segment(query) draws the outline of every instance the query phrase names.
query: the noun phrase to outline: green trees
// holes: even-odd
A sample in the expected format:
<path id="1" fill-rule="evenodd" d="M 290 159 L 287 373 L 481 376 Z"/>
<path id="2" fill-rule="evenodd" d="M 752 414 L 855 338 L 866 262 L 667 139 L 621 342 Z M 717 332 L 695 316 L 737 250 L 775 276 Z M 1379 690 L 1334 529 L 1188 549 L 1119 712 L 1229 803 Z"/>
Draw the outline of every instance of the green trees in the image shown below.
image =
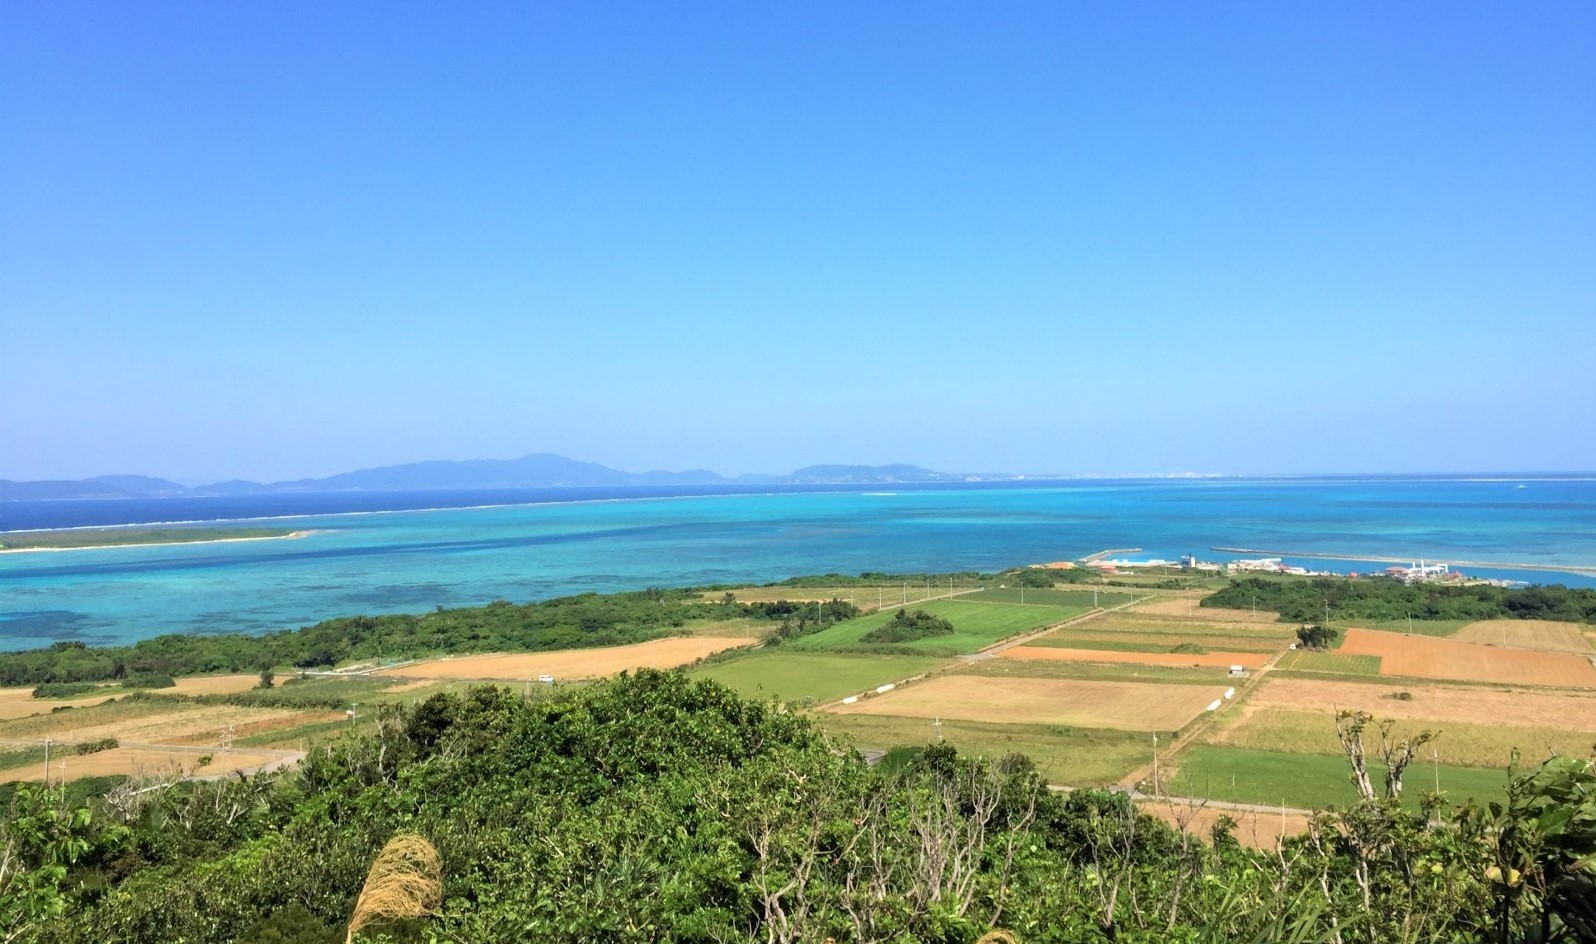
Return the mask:
<path id="1" fill-rule="evenodd" d="M 1308 624 L 1300 627 L 1296 632 L 1299 645 L 1304 648 L 1316 650 L 1323 650 L 1331 648 L 1339 637 L 1339 630 L 1317 624 Z"/>
<path id="2" fill-rule="evenodd" d="M 911 612 L 906 609 L 898 609 L 891 620 L 859 637 L 861 642 L 875 644 L 909 642 L 927 638 L 955 634 L 955 629 L 950 621 L 921 610 Z"/>
<path id="3" fill-rule="evenodd" d="M 1222 820 L 1207 843 L 1149 818 L 1126 794 L 1096 791 L 1053 794 L 1028 759 L 968 757 L 943 744 L 898 753 L 890 770 L 876 770 L 805 720 L 674 673 L 644 672 L 530 702 L 503 688 L 480 687 L 378 712 L 375 733 L 317 750 L 296 774 L 116 790 L 93 816 L 21 790 L 0 835 L 16 866 L 0 869 L 0 928 L 17 928 L 14 939 L 62 944 L 87 940 L 216 942 L 325 941 L 347 923 L 381 842 L 399 832 L 426 837 L 443 861 L 443 902 L 424 926 L 384 926 L 394 940 L 501 942 L 810 941 L 971 943 L 991 928 L 1005 928 L 1026 944 L 1271 941 L 1578 941 L 1587 932 L 1596 846 L 1596 777 L 1587 761 L 1555 760 L 1515 781 L 1502 803 L 1453 810 L 1436 797 L 1415 813 L 1381 797 L 1315 816 L 1310 832 L 1266 853 L 1241 848 Z"/>
<path id="4" fill-rule="evenodd" d="M 1416 620 L 1476 620 L 1498 618 L 1517 618 L 1596 622 L 1596 590 L 1550 585 L 1513 589 L 1489 586 L 1410 585 L 1391 580 L 1328 578 L 1288 579 L 1250 577 L 1238 580 L 1200 601 L 1203 606 L 1244 609 L 1252 607 L 1280 612 L 1282 621 L 1309 623 L 1322 620 L 1327 605 L 1337 619 L 1399 620 L 1409 617 Z"/>

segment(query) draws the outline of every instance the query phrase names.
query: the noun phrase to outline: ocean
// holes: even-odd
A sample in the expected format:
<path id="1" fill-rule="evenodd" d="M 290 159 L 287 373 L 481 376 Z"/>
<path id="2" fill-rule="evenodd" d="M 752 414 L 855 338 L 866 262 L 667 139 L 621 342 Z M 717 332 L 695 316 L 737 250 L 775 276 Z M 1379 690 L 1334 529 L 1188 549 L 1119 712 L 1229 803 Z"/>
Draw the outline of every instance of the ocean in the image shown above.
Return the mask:
<path id="1" fill-rule="evenodd" d="M 750 494 L 731 489 L 557 489 L 254 496 L 241 498 L 9 503 L 0 507 L 0 530 L 183 521 L 273 525 L 315 531 L 303 539 L 0 554 L 0 649 L 31 648 L 66 639 L 96 644 L 124 643 L 165 633 L 252 633 L 302 626 L 336 616 L 420 611 L 500 600 L 523 602 L 582 592 L 739 582 L 766 582 L 813 573 L 992 571 L 1026 563 L 1073 559 L 1112 548 L 1139 548 L 1131 557 L 1232 559 L 1216 547 L 1348 556 L 1356 560 L 1319 560 L 1286 554 L 1288 563 L 1341 572 L 1380 569 L 1380 558 L 1591 568 L 1596 565 L 1596 478 L 1331 478 L 1255 480 L 1117 480 L 855 488 L 791 488 Z M 1591 575 L 1460 565 L 1469 575 L 1594 587 Z"/>

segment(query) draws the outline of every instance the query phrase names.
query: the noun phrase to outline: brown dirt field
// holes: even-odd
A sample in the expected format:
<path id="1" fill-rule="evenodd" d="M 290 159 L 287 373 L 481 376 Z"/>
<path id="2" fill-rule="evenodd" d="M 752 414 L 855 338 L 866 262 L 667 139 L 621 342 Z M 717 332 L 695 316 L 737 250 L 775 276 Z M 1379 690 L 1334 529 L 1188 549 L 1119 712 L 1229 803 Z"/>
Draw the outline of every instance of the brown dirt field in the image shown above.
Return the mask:
<path id="1" fill-rule="evenodd" d="M 836 705 L 826 710 L 839 713 L 1011 723 L 1036 723 L 1142 731 L 1173 731 L 1187 723 L 1224 692 L 1222 686 L 1176 685 L 1136 682 L 1108 682 L 1036 678 L 1001 678 L 943 675 L 849 705 Z"/>
<path id="2" fill-rule="evenodd" d="M 1505 649 L 1445 639 L 1351 628 L 1347 630 L 1344 642 L 1337 651 L 1349 655 L 1373 655 L 1381 657 L 1381 674 L 1408 677 L 1575 687 L 1596 687 L 1596 667 L 1587 658 L 1571 654 Z"/>
<path id="3" fill-rule="evenodd" d="M 213 753 L 211 763 L 201 768 L 196 765 L 202 751 L 160 751 L 117 748 L 88 755 L 68 755 L 64 757 L 65 769 L 52 757 L 50 773 L 52 780 L 63 775 L 67 778 L 121 774 L 133 776 L 164 774 L 175 771 L 184 773 L 221 774 L 270 763 L 278 759 L 275 755 L 254 753 L 246 750 Z M 43 768 L 41 763 L 0 771 L 0 782 L 43 779 Z"/>
<path id="4" fill-rule="evenodd" d="M 1198 605 L 1199 595 L 1190 597 L 1162 598 L 1141 603 L 1131 608 L 1129 613 L 1156 616 L 1178 617 L 1195 621 L 1284 626 L 1277 622 L 1278 614 L 1272 611 L 1259 610 L 1255 613 L 1249 609 L 1234 609 L 1203 607 Z"/>
<path id="5" fill-rule="evenodd" d="M 1264 813 L 1206 807 L 1194 810 L 1171 808 L 1170 804 L 1154 801 L 1138 801 L 1137 805 L 1140 810 L 1178 828 L 1177 814 L 1186 819 L 1186 832 L 1207 840 L 1215 823 L 1221 815 L 1227 815 L 1238 824 L 1231 833 L 1242 846 L 1257 849 L 1273 850 L 1283 836 L 1298 835 L 1307 831 L 1307 816 L 1300 813 L 1287 813 L 1283 819 L 1280 813 Z"/>
<path id="6" fill-rule="evenodd" d="M 191 695 L 218 694 L 230 694 L 249 690 L 257 686 L 260 680 L 259 675 L 238 674 L 234 675 L 206 676 L 179 678 L 175 687 L 155 690 L 157 693 Z"/>
<path id="7" fill-rule="evenodd" d="M 1261 668 L 1271 656 L 1258 653 L 1211 652 L 1202 654 L 1156 653 L 1029 646 L 1018 646 L 999 653 L 999 658 L 1106 663 L 1122 663 L 1161 666 L 1197 666 L 1226 668 L 1234 663 L 1251 668 Z"/>
<path id="8" fill-rule="evenodd" d="M 1327 711 L 1334 709 L 1362 710 L 1381 718 L 1420 721 L 1542 726 L 1575 731 L 1596 731 L 1596 693 L 1582 694 L 1423 685 L 1416 686 L 1278 678 L 1269 677 L 1251 693 L 1241 707 L 1242 720 L 1255 712 L 1271 709 Z M 1404 690 L 1412 696 L 1408 701 L 1385 697 Z"/>
<path id="9" fill-rule="evenodd" d="M 108 690 L 105 695 L 68 699 L 35 699 L 31 697 L 32 687 L 0 689 L 0 721 L 24 718 L 32 715 L 50 713 L 53 708 L 65 705 L 76 707 L 84 707 L 98 704 L 110 697 L 125 693 L 118 690 Z"/>
<path id="10" fill-rule="evenodd" d="M 1480 621 L 1467 625 L 1449 638 L 1456 641 L 1551 652 L 1590 653 L 1593 648 L 1578 624 L 1564 622 L 1501 619 Z"/>
<path id="11" fill-rule="evenodd" d="M 93 712 L 64 712 L 42 724 L 31 724 L 25 738 L 40 741 L 45 735 L 60 741 L 80 742 L 113 737 L 125 742 L 144 743 L 216 743 L 226 725 L 233 724 L 236 737 L 249 733 L 263 723 L 298 718 L 308 713 L 299 711 L 206 705 L 188 706 L 135 717 L 98 716 Z"/>
<path id="12" fill-rule="evenodd" d="M 688 664 L 700 658 L 728 649 L 753 644 L 754 639 L 726 637 L 673 637 L 628 646 L 535 653 L 470 656 L 430 661 L 383 671 L 383 675 L 433 679 L 440 678 L 512 680 L 535 680 L 544 673 L 558 680 L 601 677 L 639 668 L 670 668 Z"/>

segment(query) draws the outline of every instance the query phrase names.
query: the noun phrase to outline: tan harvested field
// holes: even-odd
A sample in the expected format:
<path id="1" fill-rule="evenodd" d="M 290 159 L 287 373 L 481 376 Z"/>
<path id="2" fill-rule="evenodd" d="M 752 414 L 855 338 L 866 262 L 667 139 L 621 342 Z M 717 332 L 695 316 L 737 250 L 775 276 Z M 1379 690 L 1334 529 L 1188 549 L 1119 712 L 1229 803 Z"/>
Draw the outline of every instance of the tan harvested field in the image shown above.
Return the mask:
<path id="1" fill-rule="evenodd" d="M 1236 824 L 1231 834 L 1241 845 L 1249 848 L 1271 850 L 1276 848 L 1281 838 L 1301 834 L 1307 831 L 1307 815 L 1294 812 L 1283 815 L 1279 812 L 1267 813 L 1206 807 L 1188 808 L 1161 801 L 1144 800 L 1136 802 L 1139 809 L 1177 828 L 1183 826 L 1188 833 L 1207 839 L 1220 816 L 1229 816 Z"/>
<path id="2" fill-rule="evenodd" d="M 1272 611 L 1241 609 L 1202 607 L 1197 602 L 1205 593 L 1161 598 L 1137 604 L 1128 612 L 1139 615 L 1177 617 L 1194 621 L 1245 624 L 1260 626 L 1270 625 L 1284 627 L 1277 622 L 1278 614 Z"/>
<path id="3" fill-rule="evenodd" d="M 1381 657 L 1381 675 L 1406 677 L 1574 687 L 1596 687 L 1596 668 L 1587 657 L 1571 654 L 1508 649 L 1445 639 L 1352 628 L 1348 630 L 1338 653 L 1350 655 L 1372 655 Z"/>
<path id="4" fill-rule="evenodd" d="M 202 751 L 167 751 L 118 748 L 87 755 L 68 755 L 58 760 L 52 759 L 50 773 L 51 779 L 122 774 L 135 777 L 173 774 L 186 775 L 196 773 L 203 775 L 223 774 L 272 763 L 280 759 L 277 755 L 240 750 L 226 753 L 218 751 L 211 754 L 212 761 L 203 767 L 197 766 Z M 0 771 L 0 782 L 43 779 L 43 767 L 41 763 Z"/>
<path id="5" fill-rule="evenodd" d="M 1449 637 L 1456 641 L 1532 650 L 1588 654 L 1592 652 L 1592 646 L 1578 623 L 1503 619 L 1473 622 Z"/>
<path id="6" fill-rule="evenodd" d="M 1404 685 L 1268 677 L 1251 693 L 1241 707 L 1241 717 L 1265 710 L 1278 709 L 1332 712 L 1337 709 L 1362 710 L 1381 718 L 1421 721 L 1438 725 L 1450 722 L 1551 727 L 1565 730 L 1596 732 L 1596 693 L 1554 693 L 1530 690 L 1512 690 L 1436 685 Z M 1411 695 L 1409 701 L 1388 697 L 1403 691 Z"/>
<path id="7" fill-rule="evenodd" d="M 1033 723 L 1141 731 L 1175 731 L 1203 711 L 1209 702 L 1222 696 L 1223 686 L 1169 685 L 1141 682 L 1112 682 L 1020 677 L 1013 678 L 943 675 L 850 705 L 837 705 L 826 710 L 837 713 L 1008 723 Z"/>
<path id="8" fill-rule="evenodd" d="M 1596 734 L 1541 725 L 1513 725 L 1406 719 L 1394 719 L 1393 735 L 1399 739 L 1428 730 L 1440 735 L 1422 750 L 1423 759 L 1454 766 L 1499 769 L 1508 763 L 1514 750 L 1519 751 L 1524 764 L 1532 765 L 1554 754 L 1577 757 L 1589 756 Z M 1342 755 L 1332 712 L 1265 708 L 1245 715 L 1240 723 L 1209 732 L 1203 739 L 1206 743 L 1272 753 Z M 1372 728 L 1364 735 L 1373 752 L 1380 741 L 1380 732 Z"/>
<path id="9" fill-rule="evenodd" d="M 0 729 L 0 737 L 37 741 L 47 736 L 59 741 L 76 742 L 113 738 L 132 743 L 210 744 L 219 741 L 225 728 L 232 724 L 235 737 L 325 716 L 327 712 L 253 708 L 224 705 L 193 705 L 173 706 L 157 703 L 130 707 L 119 704 L 102 708 L 77 710 L 11 722 Z"/>
<path id="10" fill-rule="evenodd" d="M 1257 653 L 1215 652 L 1196 654 L 1131 652 L 1125 651 L 1048 647 L 1044 646 L 1018 646 L 999 653 L 999 658 L 1027 660 L 1047 660 L 1101 663 L 1118 663 L 1173 667 L 1189 666 L 1222 667 L 1238 664 L 1251 668 L 1261 668 L 1271 656 Z"/>
<path id="11" fill-rule="evenodd" d="M 66 706 L 79 708 L 98 704 L 113 696 L 124 693 L 117 690 L 109 690 L 103 695 L 66 699 L 35 699 L 31 697 L 32 687 L 0 689 L 0 721 L 23 718 L 33 715 L 50 713 L 55 707 Z"/>
<path id="12" fill-rule="evenodd" d="M 32 687 L 10 688 L 0 689 L 0 721 L 19 719 L 33 715 L 51 713 L 56 707 L 69 706 L 76 709 L 97 705 L 113 697 L 124 697 L 132 692 L 115 685 L 108 685 L 102 694 L 63 699 L 35 699 L 31 697 Z M 258 675 L 226 675 L 185 678 L 178 679 L 175 687 L 155 690 L 159 693 L 193 695 L 234 693 L 253 688 L 259 681 Z"/>
<path id="13" fill-rule="evenodd" d="M 675 637 L 619 647 L 556 651 L 540 653 L 494 654 L 433 660 L 386 670 L 382 675 L 433 679 L 442 678 L 528 681 L 546 674 L 560 680 L 602 677 L 640 668 L 674 668 L 727 649 L 754 644 L 757 640 L 744 637 L 703 636 L 699 637 Z"/>

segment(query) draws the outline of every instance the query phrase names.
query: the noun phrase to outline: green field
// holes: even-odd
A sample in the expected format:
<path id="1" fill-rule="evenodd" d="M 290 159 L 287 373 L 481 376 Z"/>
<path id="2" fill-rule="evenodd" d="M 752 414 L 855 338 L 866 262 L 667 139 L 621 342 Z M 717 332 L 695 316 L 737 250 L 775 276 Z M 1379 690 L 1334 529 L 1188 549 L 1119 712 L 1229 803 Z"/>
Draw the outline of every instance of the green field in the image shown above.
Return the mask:
<path id="1" fill-rule="evenodd" d="M 1330 805 L 1347 806 L 1356 800 L 1356 792 L 1349 780 L 1349 765 L 1344 756 L 1278 753 L 1198 744 L 1179 755 L 1177 775 L 1165 781 L 1163 790 L 1172 795 L 1210 798 L 1224 801 L 1315 809 Z M 1437 777 L 1450 802 L 1459 803 L 1471 798 L 1482 801 L 1501 798 L 1506 780 L 1506 771 L 1414 763 L 1405 775 L 1404 805 L 1416 808 L 1421 793 L 1434 789 Z M 1380 792 L 1384 768 L 1372 759 L 1369 763 L 1371 781 Z"/>
<path id="2" fill-rule="evenodd" d="M 1089 609 L 1094 605 L 1104 608 L 1114 607 L 1138 599 L 1138 595 L 1120 592 L 1098 591 L 1071 589 L 1047 589 L 1007 587 L 989 587 L 977 593 L 962 598 L 980 602 L 1021 604 L 1023 595 L 1023 605 L 1044 605 L 1077 607 Z"/>
<path id="3" fill-rule="evenodd" d="M 1345 655 L 1337 653 L 1301 649 L 1286 653 L 1278 664 L 1278 669 L 1318 673 L 1361 676 L 1379 676 L 1381 661 L 1380 656 L 1364 655 Z"/>
<path id="4" fill-rule="evenodd" d="M 1039 771 L 1050 783 L 1077 786 L 1100 786 L 1116 783 L 1124 774 L 1151 760 L 1151 741 L 1145 734 L 1052 726 L 955 721 L 943 721 L 939 730 L 944 740 L 964 753 L 998 758 L 1009 753 L 1024 753 L 1035 762 Z M 924 746 L 935 741 L 937 729 L 923 719 L 862 715 L 839 715 L 821 712 L 811 716 L 830 733 L 850 735 L 862 749 L 888 750 L 898 746 Z"/>
<path id="5" fill-rule="evenodd" d="M 1014 604 L 972 602 L 967 598 L 932 601 L 922 605 L 911 605 L 910 610 L 921 610 L 949 620 L 955 628 L 955 634 L 935 637 L 895 645 L 907 651 L 924 650 L 972 653 L 1003 639 L 1081 615 L 1090 610 L 1089 606 Z M 868 614 L 796 640 L 790 645 L 799 650 L 815 651 L 865 645 L 860 637 L 890 620 L 896 610 Z"/>
<path id="6" fill-rule="evenodd" d="M 1225 682 L 1228 673 L 1222 667 L 1169 667 L 1127 664 L 1106 664 L 1066 661 L 993 658 L 969 663 L 953 670 L 953 674 L 990 677 L 1075 679 L 1097 681 L 1129 681 L 1211 685 Z"/>
<path id="7" fill-rule="evenodd" d="M 1393 632 L 1442 637 L 1450 637 L 1472 621 L 1468 620 L 1414 620 L 1399 619 L 1395 620 L 1367 621 L 1360 622 L 1354 621 L 1353 625 L 1365 628 Z"/>
<path id="8" fill-rule="evenodd" d="M 693 669 L 688 674 L 695 678 L 714 680 L 737 690 L 748 697 L 761 698 L 773 697 L 782 702 L 796 701 L 811 698 L 818 702 L 826 702 L 920 674 L 947 661 L 944 657 L 917 655 L 900 656 L 767 650 Z"/>

